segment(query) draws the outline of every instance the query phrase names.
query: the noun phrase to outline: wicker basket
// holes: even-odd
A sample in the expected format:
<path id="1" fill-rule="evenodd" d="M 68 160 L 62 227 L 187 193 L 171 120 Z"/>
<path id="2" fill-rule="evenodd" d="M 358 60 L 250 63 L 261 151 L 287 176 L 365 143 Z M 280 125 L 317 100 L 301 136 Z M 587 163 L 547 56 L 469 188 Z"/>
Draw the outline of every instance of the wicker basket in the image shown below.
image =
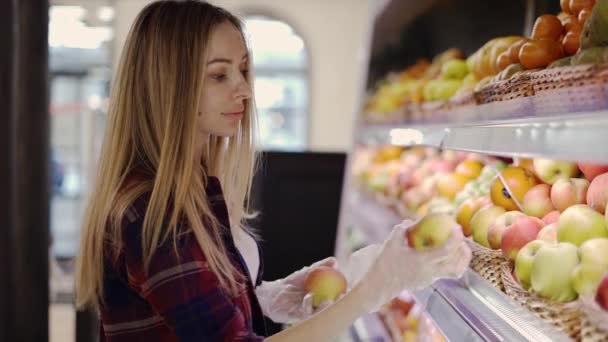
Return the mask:
<path id="1" fill-rule="evenodd" d="M 471 250 L 472 256 L 470 266 L 473 270 L 480 274 L 483 278 L 487 280 L 494 286 L 504 292 L 501 275 L 501 270 L 504 265 L 508 265 L 509 261 L 504 257 L 500 251 L 490 249 L 480 245 L 469 238 L 465 239 Z"/>
<path id="2" fill-rule="evenodd" d="M 530 73 L 520 73 L 507 80 L 494 82 L 490 83 L 474 93 L 477 104 L 485 104 L 494 102 L 511 100 L 523 97 L 529 97 L 534 95 L 534 89 L 532 86 Z"/>
<path id="3" fill-rule="evenodd" d="M 577 341 L 581 341 L 582 316 L 583 316 L 579 301 L 565 303 L 555 302 L 538 296 L 523 289 L 513 278 L 511 272 L 511 266 L 505 265 L 502 270 L 502 279 L 506 294 L 515 301 L 527 308 L 540 318 L 554 326 Z"/>
<path id="4" fill-rule="evenodd" d="M 608 83 L 608 65 L 604 65 L 588 64 L 589 65 L 571 66 L 549 69 L 535 72 L 531 74 L 531 83 L 535 94 L 534 99 L 535 113 L 540 115 L 599 110 L 608 107 L 608 97 L 605 92 L 605 88 Z"/>
<path id="5" fill-rule="evenodd" d="M 592 298 L 585 298 L 580 300 L 583 313 L 582 319 L 581 340 L 584 342 L 595 342 L 608 341 L 608 312 L 604 311 Z"/>

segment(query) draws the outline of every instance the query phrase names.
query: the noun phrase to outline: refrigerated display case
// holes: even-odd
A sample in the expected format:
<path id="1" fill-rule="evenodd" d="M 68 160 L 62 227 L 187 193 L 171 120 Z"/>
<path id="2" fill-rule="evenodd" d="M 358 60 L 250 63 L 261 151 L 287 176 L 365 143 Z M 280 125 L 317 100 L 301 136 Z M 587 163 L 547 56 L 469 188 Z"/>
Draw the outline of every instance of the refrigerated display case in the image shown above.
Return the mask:
<path id="1" fill-rule="evenodd" d="M 427 104 L 419 104 L 413 109 L 402 104 L 393 110 L 390 118 L 383 114 L 383 120 L 369 120 L 370 116 L 365 117 L 364 89 L 361 95 L 361 114 L 355 127 L 353 148 L 347 159 L 335 254 L 343 261 L 353 251 L 366 245 L 383 241 L 393 226 L 405 218 L 416 218 L 416 213 L 395 206 L 384 196 L 375 196 L 358 188 L 352 171 L 356 166 L 355 156 L 362 149 L 389 145 L 404 147 L 420 146 L 433 147 L 440 151 L 450 150 L 475 153 L 507 160 L 542 158 L 608 165 L 608 153 L 604 147 L 608 145 L 608 79 L 604 62 L 590 65 L 574 65 L 561 69 L 533 70 L 519 73 L 518 88 L 512 88 L 512 82 L 495 78 L 485 87 L 460 96 Z M 412 293 L 416 301 L 447 341 L 600 341 L 608 337 L 604 334 L 584 334 L 579 326 L 575 332 L 563 328 L 548 320 L 493 284 L 471 268 L 460 280 L 446 279 L 435 282 L 431 287 Z M 365 316 L 353 325 L 351 332 L 356 341 L 380 341 L 396 339 L 379 314 Z M 528 36 L 540 2 L 528 1 L 521 16 Z M 513 96 L 496 99 L 496 93 L 521 90 L 522 78 L 529 85 L 530 93 L 520 92 Z M 422 9 L 411 0 L 399 3 L 399 10 L 421 13 Z M 394 10 L 394 2 L 388 1 L 380 8 L 376 18 L 400 16 L 395 14 L 387 15 L 383 12 Z M 376 36 L 373 32 L 369 34 L 368 51 L 378 44 Z M 368 83 L 367 77 L 372 73 L 366 64 L 362 83 Z M 491 90 L 492 100 L 480 100 L 478 94 L 484 95 L 488 96 Z"/>

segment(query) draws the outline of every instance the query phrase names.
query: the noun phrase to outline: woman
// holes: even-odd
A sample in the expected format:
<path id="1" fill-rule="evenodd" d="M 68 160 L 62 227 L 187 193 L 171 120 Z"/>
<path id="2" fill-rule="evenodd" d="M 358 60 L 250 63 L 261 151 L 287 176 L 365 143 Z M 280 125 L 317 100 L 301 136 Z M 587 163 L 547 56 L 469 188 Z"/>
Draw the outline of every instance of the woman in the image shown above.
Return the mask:
<path id="1" fill-rule="evenodd" d="M 250 214 L 246 205 L 255 163 L 254 133 L 255 121 L 249 69 L 251 62 L 239 20 L 225 10 L 204 2 L 192 1 L 163 1 L 150 4 L 138 15 L 125 44 L 111 96 L 108 125 L 100 160 L 100 168 L 85 217 L 77 266 L 76 284 L 77 306 L 97 309 L 101 318 L 101 341 L 257 341 L 265 338 L 263 312 L 276 321 L 302 322 L 267 339 L 281 341 L 306 341 L 331 339 L 344 331 L 358 316 L 375 309 L 407 287 L 427 286 L 435 276 L 458 276 L 466 266 L 466 253 L 457 230 L 450 246 L 433 253 L 413 254 L 404 244 L 404 225 L 395 229 L 383 246 L 378 246 L 371 270 L 338 301 L 315 315 L 303 287 L 303 280 L 311 266 L 275 282 L 261 282 L 260 259 L 256 242 L 244 224 Z M 317 264 L 335 265 L 335 260 L 327 259 Z"/>

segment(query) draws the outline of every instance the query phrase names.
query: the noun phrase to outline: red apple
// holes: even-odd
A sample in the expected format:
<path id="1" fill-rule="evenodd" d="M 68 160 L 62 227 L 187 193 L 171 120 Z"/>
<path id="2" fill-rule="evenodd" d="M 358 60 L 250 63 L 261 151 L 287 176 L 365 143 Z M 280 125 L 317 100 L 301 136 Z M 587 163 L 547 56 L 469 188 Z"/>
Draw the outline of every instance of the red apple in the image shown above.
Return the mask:
<path id="1" fill-rule="evenodd" d="M 536 239 L 539 232 L 543 226 L 543 222 L 537 218 L 529 216 L 518 217 L 515 221 L 504 233 L 501 243 L 501 247 L 503 255 L 510 260 L 514 261 L 520 249 L 529 242 Z"/>
<path id="2" fill-rule="evenodd" d="M 518 211 L 509 211 L 497 217 L 495 221 L 492 223 L 488 229 L 488 241 L 491 249 L 501 249 L 501 241 L 504 233 L 515 221 L 519 217 L 525 216 L 524 214 Z"/>
<path id="3" fill-rule="evenodd" d="M 603 309 L 608 311 L 608 272 L 606 272 L 602 277 L 602 278 L 598 286 L 596 294 L 596 298 L 595 298 L 597 302 Z"/>
<path id="4" fill-rule="evenodd" d="M 560 211 L 556 210 L 549 213 L 542 218 L 542 221 L 547 225 L 557 222 L 558 222 L 560 215 Z"/>
<path id="5" fill-rule="evenodd" d="M 608 172 L 608 165 L 595 164 L 591 163 L 585 163 L 579 162 L 577 165 L 582 172 L 586 179 L 590 180 L 588 181 L 593 181 L 594 178 L 599 175 Z"/>
<path id="6" fill-rule="evenodd" d="M 603 214 L 608 203 L 608 173 L 604 173 L 594 178 L 589 187 L 587 194 L 587 204 L 594 209 L 599 212 Z"/>
<path id="7" fill-rule="evenodd" d="M 538 184 L 533 187 L 527 191 L 522 200 L 523 212 L 527 215 L 536 217 L 541 218 L 547 214 L 555 209 L 552 203 L 550 196 L 551 191 L 551 186 L 547 184 Z"/>
<path id="8" fill-rule="evenodd" d="M 583 178 L 569 178 L 557 180 L 551 188 L 551 200 L 555 208 L 561 212 L 565 210 L 569 207 L 578 204 L 586 204 L 587 191 L 590 185 L 589 181 Z"/>
<path id="9" fill-rule="evenodd" d="M 307 292 L 313 294 L 313 307 L 318 307 L 324 300 L 334 300 L 341 294 L 347 291 L 347 283 L 346 279 L 342 273 L 334 268 L 326 266 L 318 266 L 309 272 L 306 277 L 304 283 L 304 287 Z"/>

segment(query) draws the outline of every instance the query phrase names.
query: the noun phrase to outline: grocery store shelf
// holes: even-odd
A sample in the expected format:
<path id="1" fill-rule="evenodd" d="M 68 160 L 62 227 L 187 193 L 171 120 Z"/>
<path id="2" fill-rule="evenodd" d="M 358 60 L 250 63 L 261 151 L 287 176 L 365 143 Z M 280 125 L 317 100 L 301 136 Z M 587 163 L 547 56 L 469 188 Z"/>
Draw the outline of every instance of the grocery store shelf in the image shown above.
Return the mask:
<path id="1" fill-rule="evenodd" d="M 541 320 L 525 308 L 513 302 L 504 294 L 495 288 L 476 273 L 469 270 L 461 280 L 446 279 L 438 281 L 430 288 L 420 291 L 415 294 L 417 301 L 424 304 L 425 309 L 434 320 L 449 341 L 521 341 L 548 342 L 571 341 L 571 339 L 551 325 Z"/>
<path id="2" fill-rule="evenodd" d="M 461 123 L 451 123 L 413 126 L 393 125 L 376 125 L 362 127 L 358 142 L 364 144 L 391 144 L 404 146 L 415 145 L 423 145 L 455 150 L 475 152 L 508 157 L 522 157 L 526 158 L 541 157 L 563 160 L 590 161 L 608 163 L 608 151 L 604 148 L 608 143 L 608 111 L 574 113 L 552 116 L 546 116 Z"/>
<path id="3" fill-rule="evenodd" d="M 350 330 L 352 339 L 355 342 L 378 342 L 391 341 L 392 339 L 384 324 L 378 314 L 368 314 L 355 321 Z"/>

